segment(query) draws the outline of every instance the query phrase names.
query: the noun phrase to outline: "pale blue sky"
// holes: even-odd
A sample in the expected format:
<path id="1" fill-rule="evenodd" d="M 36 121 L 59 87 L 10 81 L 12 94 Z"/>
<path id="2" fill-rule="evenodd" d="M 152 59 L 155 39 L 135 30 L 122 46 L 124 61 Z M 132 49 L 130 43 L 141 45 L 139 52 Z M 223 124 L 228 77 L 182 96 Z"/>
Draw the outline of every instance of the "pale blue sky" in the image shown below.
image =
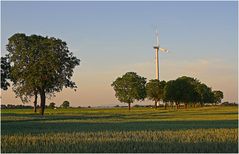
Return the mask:
<path id="1" fill-rule="evenodd" d="M 160 54 L 160 68 L 161 66 L 160 78 L 166 80 L 175 79 L 180 76 L 185 75 L 196 77 L 210 86 L 214 89 L 219 89 L 223 91 L 225 95 L 225 101 L 237 101 L 237 42 L 237 26 L 237 2 L 170 2 L 1 2 L 1 22 L 2 26 L 1 33 L 1 47 L 3 56 L 6 52 L 5 46 L 9 37 L 15 33 L 20 32 L 28 34 L 26 35 L 35 34 L 53 36 L 61 39 L 67 42 L 69 48 L 76 56 L 82 60 L 80 66 L 75 71 L 74 79 L 78 85 L 78 91 L 65 90 L 50 101 L 55 101 L 58 105 L 65 100 L 70 100 L 74 106 L 101 105 L 114 105 L 118 103 L 114 96 L 114 92 L 110 85 L 117 77 L 129 71 L 133 71 L 152 80 L 155 76 L 153 43 L 155 42 L 154 34 L 156 25 L 160 33 L 160 43 L 162 47 L 168 48 L 170 52 L 165 54 Z M 11 90 L 2 93 L 2 103 L 7 103 L 20 102 L 20 100 L 15 98 Z"/>

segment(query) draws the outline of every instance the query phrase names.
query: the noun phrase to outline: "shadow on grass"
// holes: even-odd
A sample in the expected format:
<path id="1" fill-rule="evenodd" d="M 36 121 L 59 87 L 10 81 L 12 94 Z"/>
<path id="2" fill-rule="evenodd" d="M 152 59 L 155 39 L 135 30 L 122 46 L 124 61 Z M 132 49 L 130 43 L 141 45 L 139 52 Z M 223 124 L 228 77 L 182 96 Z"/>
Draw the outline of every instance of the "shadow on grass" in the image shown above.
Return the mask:
<path id="1" fill-rule="evenodd" d="M 56 122 L 69 121 L 80 122 L 90 120 L 88 121 L 93 121 L 98 122 L 96 121 L 102 122 L 107 121 L 139 121 L 137 120 L 144 121 L 148 120 L 157 121 L 171 119 L 172 117 L 172 119 L 177 117 L 178 113 L 182 119 L 183 118 L 182 114 L 186 114 L 184 113 L 180 113 L 170 112 L 164 111 L 166 112 L 149 112 L 135 113 L 135 112 L 123 114 L 115 113 L 94 113 L 88 114 L 84 113 L 72 114 L 47 114 L 43 116 L 41 116 L 37 113 L 30 114 L 8 113 L 1 113 L 2 117 L 1 121 L 2 123 L 17 122 L 35 122 L 40 121 L 44 122 L 51 121 Z M 198 116 L 205 116 L 211 115 L 209 116 L 220 115 L 237 115 L 237 112 L 219 113 L 200 113 L 188 112 L 190 113 L 186 113 L 189 117 Z M 205 118 L 207 121 L 206 117 Z"/>
<path id="2" fill-rule="evenodd" d="M 1 116 L 4 117 L 8 117 L 5 119 L 3 118 L 1 122 L 3 123 L 20 122 L 30 122 L 43 121 L 41 122 L 48 121 L 54 121 L 71 120 L 91 120 L 108 119 L 116 119 L 114 118 L 120 119 L 124 119 L 125 115 L 116 114 L 106 115 L 56 115 L 58 114 L 52 115 L 47 115 L 41 116 L 38 114 L 21 114 L 7 113 Z M 9 117 L 11 118 L 8 118 Z M 14 118 L 15 117 L 17 118 Z"/>
<path id="3" fill-rule="evenodd" d="M 19 134 L 33 134 L 50 133 L 54 133 L 61 132 L 59 133 L 68 132 L 88 132 L 109 131 L 144 131 L 150 130 L 154 131 L 167 130 L 179 130 L 194 129 L 198 129 L 202 128 L 202 129 L 225 128 L 238 128 L 238 120 L 220 120 L 210 121 L 212 120 L 204 121 L 194 121 L 144 121 L 122 122 L 78 122 L 54 122 L 48 121 L 44 122 L 40 121 L 16 122 L 5 122 L 1 124 L 2 135 Z"/>
<path id="4" fill-rule="evenodd" d="M 63 114 L 45 114 L 44 116 L 40 116 L 38 113 L 32 114 L 26 114 L 6 113 L 2 114 L 2 123 L 15 122 L 25 122 L 44 121 L 53 121 L 72 120 L 97 120 L 95 121 L 103 119 L 106 120 L 108 119 L 113 120 L 127 120 L 148 119 L 159 119 L 157 120 L 167 119 L 172 117 L 172 114 L 168 112 L 159 112 L 135 113 L 130 113 L 130 112 L 126 114 L 108 113 L 86 114 L 84 113 L 75 115 Z"/>

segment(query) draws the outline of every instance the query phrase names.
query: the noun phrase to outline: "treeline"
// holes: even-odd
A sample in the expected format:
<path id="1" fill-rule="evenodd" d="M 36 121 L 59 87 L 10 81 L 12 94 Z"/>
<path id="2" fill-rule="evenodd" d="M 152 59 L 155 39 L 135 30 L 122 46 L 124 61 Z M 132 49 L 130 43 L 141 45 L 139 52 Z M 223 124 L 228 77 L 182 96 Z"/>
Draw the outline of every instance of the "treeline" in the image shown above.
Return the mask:
<path id="1" fill-rule="evenodd" d="M 223 92 L 219 90 L 212 90 L 212 88 L 207 86 L 206 84 L 202 83 L 197 79 L 190 77 L 185 76 L 177 78 L 176 80 L 164 81 L 160 81 L 156 79 L 151 80 L 147 83 L 145 78 L 138 75 L 134 72 L 129 72 L 120 77 L 118 77 L 111 85 L 115 91 L 115 95 L 120 102 L 128 103 L 129 111 L 132 103 L 137 100 L 138 101 L 143 100 L 146 98 L 155 102 L 155 108 L 157 108 L 157 103 L 161 101 L 164 103 L 165 109 L 169 105 L 173 105 L 175 104 L 178 109 L 180 104 L 184 104 L 185 108 L 187 108 L 189 104 L 194 106 L 198 104 L 198 105 L 202 106 L 207 103 L 211 103 L 216 104 L 220 103 L 223 98 Z"/>
<path id="2" fill-rule="evenodd" d="M 32 109 L 33 107 L 29 105 L 20 105 L 6 104 L 8 105 L 1 104 L 1 109 Z"/>
<path id="3" fill-rule="evenodd" d="M 6 104 L 1 104 L 1 109 L 32 109 L 35 107 L 28 105 L 18 105 L 10 104 L 4 105 Z M 83 107 L 82 106 L 74 107 L 68 106 L 70 107 L 56 106 L 51 106 L 51 104 L 47 105 L 46 104 L 46 108 L 52 109 L 65 108 L 76 108 L 87 109 L 92 108 L 91 106 Z M 238 104 L 234 102 L 224 102 L 220 104 L 216 104 L 218 105 L 223 106 L 238 106 Z M 152 108 L 155 106 L 153 105 L 139 105 L 137 104 L 132 107 L 137 108 Z M 109 107 L 101 107 L 102 108 L 127 108 L 127 106 L 123 106 L 115 105 L 117 106 Z M 214 104 L 206 103 L 205 106 L 211 106 Z M 159 104 L 158 107 L 165 107 L 165 105 L 163 105 Z M 173 108 L 175 107 L 170 105 L 169 107 Z M 37 105 L 37 109 L 38 108 L 41 106 Z M 99 107 L 95 107 L 95 108 L 99 108 Z M 181 107 L 183 107 L 182 104 Z"/>
<path id="4" fill-rule="evenodd" d="M 34 106 L 26 105 L 21 105 L 7 104 L 8 105 L 1 104 L 1 109 L 30 109 L 35 108 Z M 59 107 L 60 108 L 69 108 L 70 106 L 70 102 L 68 101 L 64 101 Z M 48 108 L 53 109 L 58 108 L 56 105 L 56 103 L 52 102 L 50 103 L 48 104 L 50 105 L 45 105 L 45 108 Z M 41 106 L 37 105 L 36 108 L 38 108 Z"/>

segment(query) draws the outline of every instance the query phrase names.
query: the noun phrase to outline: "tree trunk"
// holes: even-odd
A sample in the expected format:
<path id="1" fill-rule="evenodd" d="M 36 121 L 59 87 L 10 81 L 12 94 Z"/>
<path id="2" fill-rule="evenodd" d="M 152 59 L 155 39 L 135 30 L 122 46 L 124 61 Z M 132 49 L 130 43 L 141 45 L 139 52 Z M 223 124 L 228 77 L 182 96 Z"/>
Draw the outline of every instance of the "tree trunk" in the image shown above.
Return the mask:
<path id="1" fill-rule="evenodd" d="M 194 109 L 196 105 L 196 104 L 195 102 L 194 105 Z"/>
<path id="2" fill-rule="evenodd" d="M 185 109 L 187 109 L 187 105 L 189 104 L 185 103 Z"/>
<path id="3" fill-rule="evenodd" d="M 34 105 L 34 111 L 36 114 L 37 102 L 37 92 L 34 92 L 35 98 L 34 103 L 33 101 Z"/>
<path id="4" fill-rule="evenodd" d="M 165 101 L 165 111 L 167 107 L 167 103 Z"/>
<path id="5" fill-rule="evenodd" d="M 157 101 L 155 101 L 155 109 L 157 109 Z"/>
<path id="6" fill-rule="evenodd" d="M 128 103 L 128 108 L 130 111 L 131 107 L 131 103 Z"/>
<path id="7" fill-rule="evenodd" d="M 45 103 L 46 97 L 45 96 L 45 92 L 43 89 L 40 93 L 41 101 L 41 105 L 40 103 L 41 107 L 41 111 L 40 114 L 43 115 L 44 115 Z"/>

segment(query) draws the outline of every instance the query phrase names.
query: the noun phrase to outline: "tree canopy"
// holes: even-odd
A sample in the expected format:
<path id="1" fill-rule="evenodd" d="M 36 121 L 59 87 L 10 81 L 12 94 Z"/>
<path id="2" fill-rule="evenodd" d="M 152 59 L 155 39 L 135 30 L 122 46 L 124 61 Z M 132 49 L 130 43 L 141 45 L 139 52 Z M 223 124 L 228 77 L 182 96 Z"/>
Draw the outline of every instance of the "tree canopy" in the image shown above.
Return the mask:
<path id="1" fill-rule="evenodd" d="M 213 90 L 214 102 L 217 103 L 221 103 L 221 99 L 222 100 L 224 96 L 223 97 L 223 92 L 219 90 L 215 90 L 214 92 Z"/>
<path id="2" fill-rule="evenodd" d="M 211 103 L 215 100 L 213 100 L 214 96 L 213 97 L 212 89 L 207 86 L 206 84 L 201 83 L 199 84 L 198 84 L 196 88 L 199 95 L 199 97 L 198 101 L 201 105 L 202 107 L 203 105 L 203 104 L 207 103 Z"/>
<path id="3" fill-rule="evenodd" d="M 130 104 L 134 102 L 136 100 L 144 100 L 146 96 L 146 91 L 145 86 L 146 82 L 146 78 L 142 77 L 138 75 L 134 72 L 127 72 L 127 73 L 122 76 L 123 77 L 118 77 L 111 85 L 115 91 L 115 95 L 121 103 L 122 102 L 127 103 L 129 107 L 129 111 L 130 109 Z"/>
<path id="4" fill-rule="evenodd" d="M 185 104 L 185 109 L 189 105 L 201 104 L 202 107 L 206 103 L 220 103 L 223 98 L 223 92 L 219 91 L 212 91 L 212 89 L 205 84 L 200 82 L 198 79 L 190 77 L 184 76 L 180 77 L 175 80 L 171 80 L 167 82 L 163 81 L 160 81 L 156 79 L 150 80 L 145 86 L 146 78 L 139 76 L 133 72 L 129 72 L 122 76 L 123 77 L 118 77 L 111 85 L 115 91 L 115 95 L 120 102 L 128 103 L 130 110 L 130 104 L 137 100 L 144 100 L 145 97 L 155 102 L 155 107 L 157 107 L 157 102 L 162 100 L 165 104 L 165 109 L 168 102 L 172 105 L 175 103 L 178 109 L 180 104 Z"/>
<path id="5" fill-rule="evenodd" d="M 198 80 L 194 78 L 183 76 L 184 77 L 180 77 L 175 80 L 171 80 L 166 83 L 166 85 L 164 89 L 164 96 L 165 100 L 172 102 L 175 102 L 177 106 L 181 103 L 184 103 L 187 107 L 187 104 L 194 104 L 199 103 L 202 105 L 201 106 L 206 103 L 213 103 L 215 100 L 214 93 L 213 93 L 211 88 L 209 88 L 206 84 L 202 83 Z"/>
<path id="6" fill-rule="evenodd" d="M 6 90 L 7 90 L 10 85 L 9 81 L 8 81 L 10 78 L 10 64 L 7 57 L 1 57 L 1 89 Z"/>
<path id="7" fill-rule="evenodd" d="M 57 105 L 53 102 L 51 102 L 48 107 L 52 109 L 56 107 L 55 105 Z"/>
<path id="8" fill-rule="evenodd" d="M 165 81 L 160 81 L 162 82 L 158 81 L 160 80 L 155 79 L 151 80 L 146 84 L 146 89 L 147 97 L 150 101 L 151 100 L 155 102 L 155 108 L 157 108 L 157 102 L 160 102 L 158 101 L 163 100 L 163 95 L 164 87 L 166 83 Z"/>
<path id="9" fill-rule="evenodd" d="M 61 106 L 62 108 L 66 108 L 70 107 L 70 102 L 68 101 L 64 101 Z"/>
<path id="10" fill-rule="evenodd" d="M 36 92 L 40 94 L 41 102 L 41 114 L 43 115 L 44 113 L 46 94 L 50 95 L 54 95 L 55 92 L 59 92 L 65 87 L 76 88 L 76 83 L 70 80 L 73 74 L 73 69 L 79 64 L 80 60 L 75 57 L 69 50 L 66 43 L 60 39 L 52 37 L 45 37 L 37 35 L 26 36 L 26 35 L 21 33 L 17 33 L 10 37 L 7 45 L 7 49 L 10 63 L 11 63 L 11 69 L 10 71 L 13 82 L 13 89 L 17 96 L 26 98 L 25 100 L 27 101 L 29 97 L 33 96 Z"/>

